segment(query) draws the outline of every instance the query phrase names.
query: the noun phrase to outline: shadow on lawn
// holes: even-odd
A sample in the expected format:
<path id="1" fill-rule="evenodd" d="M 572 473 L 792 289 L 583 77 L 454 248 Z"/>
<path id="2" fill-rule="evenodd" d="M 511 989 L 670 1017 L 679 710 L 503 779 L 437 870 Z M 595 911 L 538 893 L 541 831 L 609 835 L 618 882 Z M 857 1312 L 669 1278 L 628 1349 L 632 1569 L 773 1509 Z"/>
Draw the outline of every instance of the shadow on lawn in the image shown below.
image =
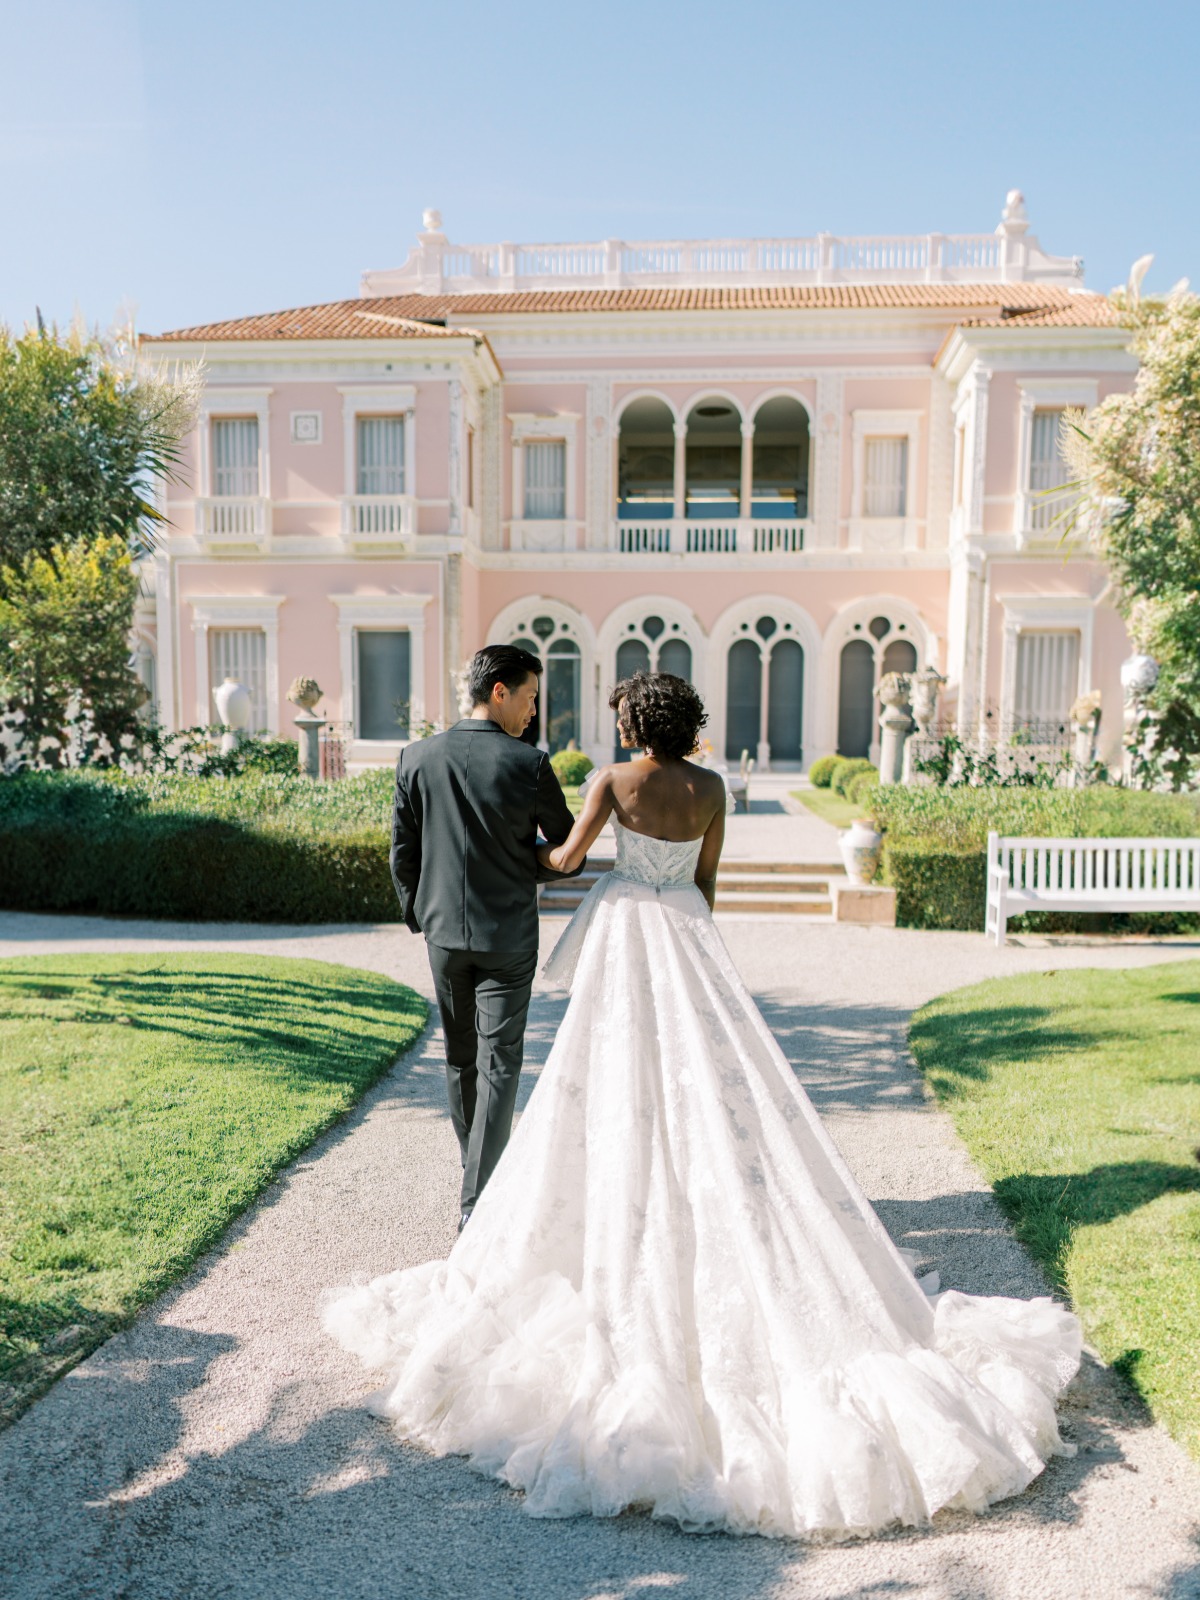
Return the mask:
<path id="1" fill-rule="evenodd" d="M 0 969 L 0 991 L 33 999 L 75 1002 L 75 1009 L 53 1019 L 105 1024 L 239 1049 L 242 1063 L 274 1066 L 285 1053 L 287 1068 L 325 1081 L 359 1083 L 364 1079 L 364 1045 L 354 1019 L 368 1017 L 377 1026 L 390 998 L 385 979 L 366 980 L 349 968 L 330 985 L 304 981 L 300 962 L 286 983 L 257 974 L 205 967 L 206 953 L 198 953 L 179 968 L 142 957 L 112 955 L 114 971 L 57 968 L 45 958 L 6 961 Z M 396 984 L 397 1049 L 409 1044 L 422 1023 L 419 1006 L 402 986 Z M 388 1047 L 376 1037 L 371 1055 L 377 1065 Z"/>
<path id="2" fill-rule="evenodd" d="M 953 1096 L 963 1081 L 987 1082 L 995 1062 L 1014 1067 L 1054 1055 L 1094 1049 L 1101 1039 L 1110 1040 L 1124 1037 L 1118 1031 L 1093 1028 L 1084 1031 L 1065 1028 L 1055 1007 L 1029 1005 L 974 1009 L 969 1012 L 915 1017 L 910 1027 L 909 1042 L 927 1075 L 938 1080 L 938 1087 Z"/>

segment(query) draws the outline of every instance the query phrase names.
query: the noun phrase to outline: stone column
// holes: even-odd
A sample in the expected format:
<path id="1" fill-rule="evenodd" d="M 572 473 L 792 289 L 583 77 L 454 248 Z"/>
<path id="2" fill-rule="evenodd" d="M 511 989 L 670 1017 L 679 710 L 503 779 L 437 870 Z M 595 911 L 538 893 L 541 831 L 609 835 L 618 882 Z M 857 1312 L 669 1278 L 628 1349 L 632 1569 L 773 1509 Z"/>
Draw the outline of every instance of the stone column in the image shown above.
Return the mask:
<path id="1" fill-rule="evenodd" d="M 912 720 L 905 709 L 909 688 L 909 676 L 904 674 L 889 673 L 880 682 L 879 695 L 884 707 L 880 722 L 881 732 L 879 766 L 881 786 L 899 783 L 902 777 L 905 745 L 912 726 Z"/>
<path id="2" fill-rule="evenodd" d="M 687 425 L 685 421 L 675 423 L 673 428 L 675 440 L 673 501 L 673 517 L 678 521 L 686 516 L 686 449 Z"/>
<path id="3" fill-rule="evenodd" d="M 293 720 L 299 731 L 299 769 L 301 774 L 313 779 L 320 778 L 320 748 L 319 739 L 320 729 L 326 725 L 326 719 L 310 711 L 303 711 Z"/>
<path id="4" fill-rule="evenodd" d="M 754 423 L 744 421 L 741 425 L 742 447 L 741 451 L 740 478 L 739 519 L 750 519 L 753 515 L 753 451 Z"/>

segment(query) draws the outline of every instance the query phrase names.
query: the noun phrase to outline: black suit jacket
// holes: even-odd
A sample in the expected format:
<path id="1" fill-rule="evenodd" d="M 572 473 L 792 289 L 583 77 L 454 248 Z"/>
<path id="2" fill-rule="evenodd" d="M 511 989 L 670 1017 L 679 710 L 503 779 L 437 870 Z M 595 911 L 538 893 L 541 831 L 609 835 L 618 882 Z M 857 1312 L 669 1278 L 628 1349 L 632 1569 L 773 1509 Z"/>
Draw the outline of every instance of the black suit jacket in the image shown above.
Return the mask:
<path id="1" fill-rule="evenodd" d="M 552 845 L 564 842 L 575 822 L 546 753 L 511 736 L 491 720 L 466 719 L 439 735 L 404 746 L 397 763 L 390 865 L 404 921 L 415 932 L 424 932 L 429 943 L 452 949 L 487 951 L 535 951 L 538 945 L 537 882 L 563 876 L 540 869 L 534 852 L 539 830 Z"/>

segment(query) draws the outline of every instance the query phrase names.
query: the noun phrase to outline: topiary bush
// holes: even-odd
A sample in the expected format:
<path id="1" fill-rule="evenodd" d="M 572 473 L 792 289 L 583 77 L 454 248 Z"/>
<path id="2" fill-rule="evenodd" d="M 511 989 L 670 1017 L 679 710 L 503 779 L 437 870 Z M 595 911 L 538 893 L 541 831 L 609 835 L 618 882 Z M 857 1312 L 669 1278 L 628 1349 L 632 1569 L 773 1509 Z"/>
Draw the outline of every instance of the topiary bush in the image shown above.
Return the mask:
<path id="1" fill-rule="evenodd" d="M 578 787 L 593 769 L 594 763 L 583 751 L 564 749 L 552 755 L 550 764 L 561 784 L 568 787 Z"/>
<path id="2" fill-rule="evenodd" d="M 829 788 L 834 770 L 843 758 L 832 754 L 817 758 L 810 766 L 808 774 L 809 780 L 815 788 Z"/>
<path id="3" fill-rule="evenodd" d="M 845 798 L 855 805 L 865 805 L 878 786 L 879 773 L 875 768 L 871 767 L 852 776 L 845 789 Z"/>
<path id="4" fill-rule="evenodd" d="M 867 758 L 839 758 L 831 778 L 831 788 L 845 798 L 849 798 L 848 793 L 849 784 L 854 778 L 863 773 L 870 773 L 877 779 L 878 771 Z"/>

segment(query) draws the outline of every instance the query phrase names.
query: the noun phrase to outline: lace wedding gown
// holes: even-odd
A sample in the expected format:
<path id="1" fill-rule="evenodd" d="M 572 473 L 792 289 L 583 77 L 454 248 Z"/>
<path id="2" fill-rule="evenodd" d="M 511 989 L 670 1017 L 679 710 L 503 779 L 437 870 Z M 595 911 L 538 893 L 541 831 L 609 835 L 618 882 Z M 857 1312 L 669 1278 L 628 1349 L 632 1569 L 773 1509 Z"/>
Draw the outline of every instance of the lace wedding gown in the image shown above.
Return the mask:
<path id="1" fill-rule="evenodd" d="M 638 1505 L 689 1530 L 842 1537 L 925 1520 L 942 1506 L 979 1510 L 1026 1487 L 1061 1444 L 1053 1401 L 1079 1365 L 1079 1323 L 1053 1301 L 925 1294 L 845 1166 L 737 973 L 693 879 L 700 844 L 657 841 L 617 827 L 617 866 L 590 891 L 545 969 L 573 993 L 544 1070 L 503 1158 L 449 1257 L 330 1294 L 322 1316 L 328 1332 L 387 1378 L 372 1407 L 436 1454 L 459 1453 L 523 1491 L 534 1516 L 611 1515 Z"/>

